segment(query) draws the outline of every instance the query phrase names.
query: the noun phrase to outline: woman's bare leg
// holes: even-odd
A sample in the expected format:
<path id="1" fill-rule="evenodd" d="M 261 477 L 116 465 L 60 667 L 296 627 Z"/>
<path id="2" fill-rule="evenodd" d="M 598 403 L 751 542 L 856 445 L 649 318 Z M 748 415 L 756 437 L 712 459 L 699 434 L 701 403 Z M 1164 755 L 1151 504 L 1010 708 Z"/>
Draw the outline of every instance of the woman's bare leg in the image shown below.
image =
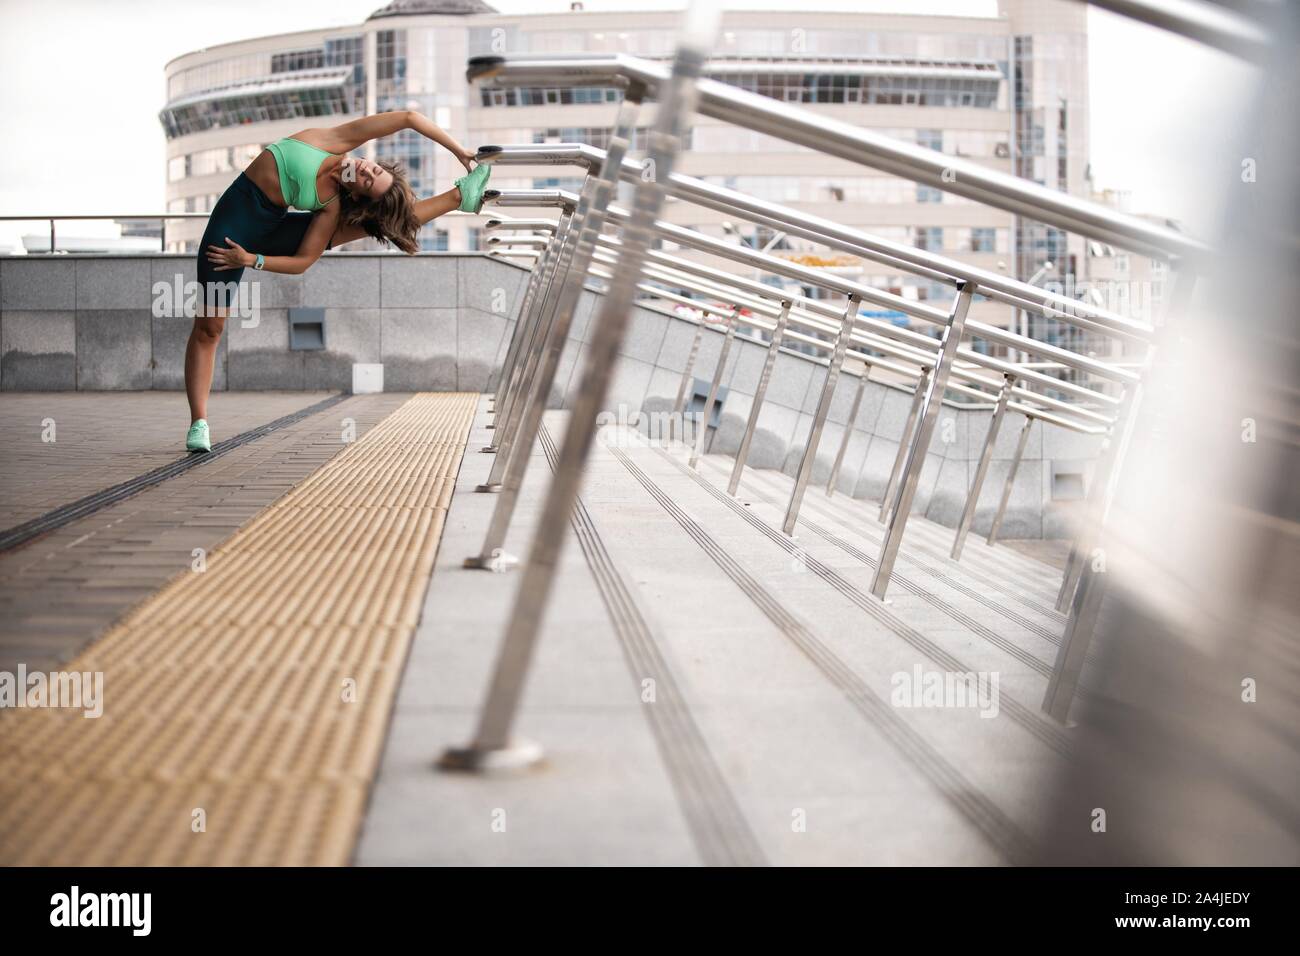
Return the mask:
<path id="1" fill-rule="evenodd" d="M 460 190 L 454 186 L 453 188 L 441 194 L 421 200 L 416 203 L 415 210 L 421 226 L 451 211 L 459 209 L 461 198 Z"/>
<path id="2" fill-rule="evenodd" d="M 212 316 L 197 316 L 186 347 L 184 368 L 186 392 L 191 414 L 191 423 L 207 417 L 206 407 L 214 372 L 216 353 L 224 327 L 226 312 L 222 309 Z"/>

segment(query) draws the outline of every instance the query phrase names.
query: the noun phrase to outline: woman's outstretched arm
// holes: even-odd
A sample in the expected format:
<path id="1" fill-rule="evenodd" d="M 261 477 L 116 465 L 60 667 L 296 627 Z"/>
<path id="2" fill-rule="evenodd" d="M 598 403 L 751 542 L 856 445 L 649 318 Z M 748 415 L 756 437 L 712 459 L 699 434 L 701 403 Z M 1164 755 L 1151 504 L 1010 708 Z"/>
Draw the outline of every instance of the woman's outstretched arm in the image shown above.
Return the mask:
<path id="1" fill-rule="evenodd" d="M 469 170 L 473 154 L 469 152 L 452 136 L 421 113 L 408 110 L 386 112 L 364 117 L 333 127 L 306 130 L 294 135 L 305 142 L 336 154 L 350 151 L 370 141 L 407 129 L 413 130 L 447 149 Z"/>

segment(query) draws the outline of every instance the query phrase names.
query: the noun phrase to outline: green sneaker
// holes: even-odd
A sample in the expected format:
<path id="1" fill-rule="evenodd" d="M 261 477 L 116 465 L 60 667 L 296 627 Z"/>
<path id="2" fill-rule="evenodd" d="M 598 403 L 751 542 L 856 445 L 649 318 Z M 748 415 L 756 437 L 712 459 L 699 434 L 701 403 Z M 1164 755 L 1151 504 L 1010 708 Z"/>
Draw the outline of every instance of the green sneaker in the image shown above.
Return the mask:
<path id="1" fill-rule="evenodd" d="M 187 451 L 211 452 L 208 423 L 201 419 L 196 421 L 191 425 L 187 435 L 186 444 Z"/>
<path id="2" fill-rule="evenodd" d="M 456 180 L 454 184 L 460 191 L 461 197 L 460 211 L 478 213 L 483 205 L 483 196 L 491 171 L 491 165 L 480 163 L 467 175 Z"/>

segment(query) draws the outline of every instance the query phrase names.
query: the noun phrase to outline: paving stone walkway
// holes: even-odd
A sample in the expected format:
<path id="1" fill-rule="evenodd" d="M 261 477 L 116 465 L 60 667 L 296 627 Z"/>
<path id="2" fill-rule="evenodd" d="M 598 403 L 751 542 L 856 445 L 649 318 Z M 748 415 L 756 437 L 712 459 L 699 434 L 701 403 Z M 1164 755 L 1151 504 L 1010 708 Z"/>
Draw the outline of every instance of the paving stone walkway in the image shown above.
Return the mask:
<path id="1" fill-rule="evenodd" d="M 389 394 L 353 397 L 66 526 L 0 556 L 0 670 L 13 670 L 21 661 L 30 671 L 70 659 L 130 608 L 180 573 L 192 571 L 199 551 L 205 553 L 364 433 L 410 396 Z M 55 452 L 22 437 L 13 455 L 6 454 L 0 485 L 0 499 L 12 490 L 24 497 L 20 508 L 41 513 L 174 459 L 176 408 L 160 413 L 157 394 L 6 395 L 0 402 L 0 436 L 25 436 L 31 419 L 46 409 L 60 423 Z M 228 394 L 214 397 L 212 416 L 225 438 L 321 401 L 325 392 Z M 111 450 L 102 434 L 109 423 L 125 447 Z"/>
<path id="2" fill-rule="evenodd" d="M 6 393 L 0 396 L 0 501 L 0 529 L 9 528 L 65 504 L 183 457 L 189 413 L 183 393 L 151 392 L 110 393 Z M 213 444 L 326 399 L 329 392 L 216 392 L 208 405 Z"/>

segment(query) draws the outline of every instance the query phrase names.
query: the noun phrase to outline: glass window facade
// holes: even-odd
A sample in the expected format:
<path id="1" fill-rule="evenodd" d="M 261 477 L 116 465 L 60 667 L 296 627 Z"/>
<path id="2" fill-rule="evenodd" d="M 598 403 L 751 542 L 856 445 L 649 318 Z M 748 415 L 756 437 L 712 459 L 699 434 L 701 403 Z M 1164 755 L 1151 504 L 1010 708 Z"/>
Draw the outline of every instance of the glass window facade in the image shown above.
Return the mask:
<path id="1" fill-rule="evenodd" d="M 261 144 L 247 144 L 229 147 L 221 147 L 197 151 L 185 155 L 173 157 L 168 161 L 168 181 L 174 182 L 193 176 L 204 176 L 219 173 L 242 172 L 265 147 Z"/>
<path id="2" fill-rule="evenodd" d="M 576 177 L 539 177 L 533 179 L 530 188 L 537 189 L 558 189 L 579 192 L 584 184 L 584 178 Z"/>
<path id="3" fill-rule="evenodd" d="M 449 234 L 446 229 L 423 229 L 419 242 L 421 251 L 449 251 Z"/>
<path id="4" fill-rule="evenodd" d="M 325 64 L 323 48 L 312 49 L 273 54 L 271 58 L 271 70 L 272 74 L 322 68 Z"/>
<path id="5" fill-rule="evenodd" d="M 607 149 L 618 88 L 464 87 L 464 53 L 622 51 L 663 60 L 673 53 L 673 28 L 531 29 L 527 18 L 486 27 L 430 26 L 416 19 L 393 19 L 323 34 L 284 37 L 283 49 L 228 56 L 168 76 L 169 103 L 161 118 L 169 138 L 234 126 L 251 126 L 243 140 L 259 139 L 252 125 L 272 120 L 303 119 L 301 126 L 328 125 L 367 110 L 418 109 L 455 129 L 465 144 L 582 142 Z M 1086 111 L 1066 113 L 1053 102 L 1024 126 L 1008 115 L 1016 92 L 1033 109 L 1032 83 L 1051 68 L 1041 59 L 1016 74 L 1017 53 L 1047 56 L 1052 48 L 1018 47 L 1004 31 L 924 33 L 859 28 L 866 21 L 847 16 L 844 30 L 821 18 L 822 29 L 731 29 L 719 34 L 713 79 L 778 100 L 805 105 L 850 104 L 825 111 L 879 133 L 952 155 L 983 159 L 1001 170 L 1015 167 L 1010 158 L 1027 136 L 1031 146 L 1030 169 L 1051 184 L 1080 167 L 1058 161 L 1057 144 L 1087 124 Z M 961 255 L 1013 252 L 1011 217 L 962 209 L 953 216 L 935 207 L 969 205 L 970 201 L 939 189 L 848 165 L 842 175 L 803 171 L 805 146 L 701 116 L 689 133 L 690 173 L 771 202 L 840 207 L 817 212 L 888 239 Z M 376 142 L 375 157 L 402 162 L 418 195 L 444 190 L 460 168 L 436 146 L 411 131 Z M 166 162 L 171 194 L 190 176 L 211 176 L 196 187 L 211 190 L 217 176 L 242 169 L 262 145 L 249 142 L 250 153 L 192 147 Z M 493 183 L 504 188 L 579 188 L 573 169 L 531 167 Z M 431 225 L 421 232 L 421 249 L 446 249 L 452 233 L 463 243 L 464 225 L 438 230 Z M 949 108 L 916 114 L 875 108 L 890 105 Z M 545 113 L 499 113 L 503 106 L 543 106 Z M 646 129 L 635 130 L 630 149 L 644 155 Z M 868 279 L 883 266 L 863 261 Z M 628 185 L 619 183 L 619 201 L 628 201 Z M 895 277 L 899 288 L 913 289 L 912 280 Z M 598 108 L 555 112 L 569 105 Z"/>
<path id="6" fill-rule="evenodd" d="M 920 76 L 870 76 L 835 73 L 709 73 L 710 78 L 747 91 L 785 102 L 835 104 L 909 105 L 992 109 L 996 107 L 1002 79 L 1000 73 L 992 70 L 987 78 L 959 78 Z M 484 87 L 480 92 L 480 103 L 486 107 L 508 106 L 555 105 L 617 101 L 622 95 L 617 89 L 519 87 L 500 89 Z"/>
<path id="7" fill-rule="evenodd" d="M 609 127 L 550 127 L 523 132 L 514 141 L 530 142 L 537 144 L 583 143 L 601 149 L 607 149 L 611 138 L 611 131 Z M 645 152 L 647 145 L 647 127 L 635 127 L 628 149 L 633 152 Z M 684 147 L 688 149 L 692 148 L 692 137 L 689 131 L 684 138 Z"/>
<path id="8" fill-rule="evenodd" d="M 340 80 L 337 85 L 296 89 L 289 88 L 281 92 L 261 92 L 245 95 L 233 93 L 178 107 L 165 108 L 159 115 L 168 139 L 203 131 L 286 119 L 342 116 L 358 111 L 349 99 L 344 81 Z"/>
<path id="9" fill-rule="evenodd" d="M 347 115 L 364 111 L 366 91 L 363 39 L 359 34 L 329 38 L 318 48 L 232 57 L 178 72 L 168 80 L 169 103 L 159 115 L 168 139 L 207 130 L 274 120 Z"/>
<path id="10" fill-rule="evenodd" d="M 887 176 L 848 175 L 840 176 L 810 176 L 790 174 L 786 175 L 708 175 L 701 177 L 705 182 L 740 191 L 759 199 L 784 203 L 821 203 L 836 202 L 881 205 L 907 204 L 913 202 L 929 202 L 956 205 L 969 204 L 970 200 L 929 187 L 919 186 L 911 181 Z"/>
<path id="11" fill-rule="evenodd" d="M 406 30 L 383 30 L 376 33 L 376 58 L 375 71 L 381 95 L 393 92 L 393 89 L 384 89 L 384 83 L 391 83 L 395 89 L 404 89 L 406 74 Z"/>
<path id="12" fill-rule="evenodd" d="M 1009 59 L 1006 35 L 974 32 L 925 33 L 914 31 L 851 28 L 801 28 L 793 29 L 750 27 L 730 27 L 718 35 L 715 50 L 719 56 L 771 57 L 796 55 L 830 57 L 880 57 L 944 59 L 1005 62 Z M 469 55 L 504 53 L 624 52 L 647 57 L 669 57 L 674 51 L 674 31 L 660 27 L 618 28 L 602 30 L 530 30 L 513 24 L 500 27 L 474 27 L 469 30 Z"/>
<path id="13" fill-rule="evenodd" d="M 621 91 L 614 88 L 568 88 L 556 89 L 535 87 L 485 88 L 480 89 L 480 105 L 486 107 L 503 107 L 613 103 L 621 101 Z"/>
<path id="14" fill-rule="evenodd" d="M 943 227 L 928 226 L 915 228 L 913 242 L 915 246 L 923 250 L 932 251 L 943 251 Z"/>

